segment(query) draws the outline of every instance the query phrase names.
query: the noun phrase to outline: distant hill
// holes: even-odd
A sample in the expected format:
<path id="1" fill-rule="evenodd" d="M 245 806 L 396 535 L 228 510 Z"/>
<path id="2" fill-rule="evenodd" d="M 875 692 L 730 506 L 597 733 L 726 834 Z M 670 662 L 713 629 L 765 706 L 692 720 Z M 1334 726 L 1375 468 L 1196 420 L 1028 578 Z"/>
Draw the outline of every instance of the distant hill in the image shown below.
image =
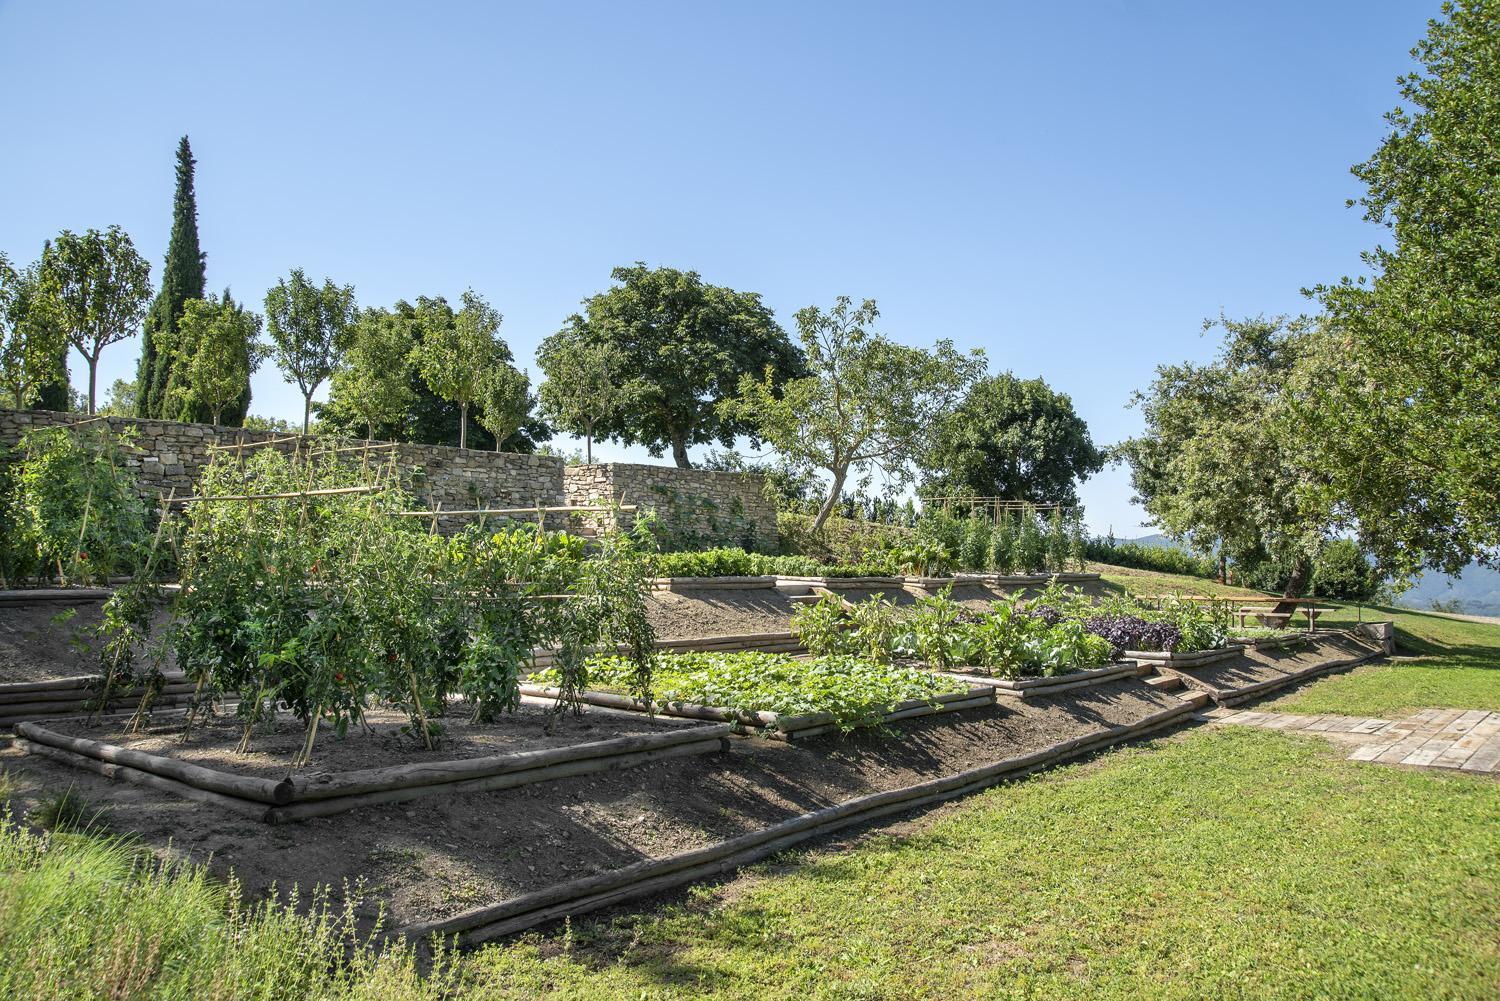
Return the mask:
<path id="1" fill-rule="evenodd" d="M 1453 577 L 1435 574 L 1426 575 L 1410 590 L 1397 597 L 1396 602 L 1399 606 L 1417 609 L 1431 609 L 1437 601 L 1447 610 L 1449 603 L 1458 602 L 1451 610 L 1470 614 L 1489 615 L 1500 615 L 1500 572 L 1471 563 L 1460 575 Z"/>

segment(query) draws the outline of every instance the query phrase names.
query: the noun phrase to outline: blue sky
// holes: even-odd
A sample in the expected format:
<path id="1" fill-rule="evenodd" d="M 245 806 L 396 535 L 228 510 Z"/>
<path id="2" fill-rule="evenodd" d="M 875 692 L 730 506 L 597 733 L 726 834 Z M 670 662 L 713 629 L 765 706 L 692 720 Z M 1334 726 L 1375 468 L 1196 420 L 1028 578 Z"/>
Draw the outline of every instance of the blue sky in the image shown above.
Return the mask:
<path id="1" fill-rule="evenodd" d="M 1307 310 L 1299 288 L 1359 270 L 1358 253 L 1381 235 L 1343 203 L 1360 192 L 1347 167 L 1372 153 L 1434 2 L 781 4 L 117 3 L 0 2 L 0 136 L 0 250 L 24 263 L 59 229 L 121 224 L 159 272 L 169 229 L 175 140 L 192 136 L 209 285 L 254 302 L 293 266 L 355 286 L 362 306 L 477 288 L 506 316 L 502 331 L 523 366 L 582 298 L 607 286 L 610 267 L 636 260 L 694 269 L 711 282 L 760 292 L 788 328 L 795 309 L 844 295 L 877 298 L 888 335 L 918 345 L 943 337 L 987 351 L 992 369 L 1042 377 L 1071 397 L 1101 443 L 1139 430 L 1127 399 L 1159 363 L 1212 355 L 1198 328 L 1204 316 Z M 1090 526 L 1128 536 L 1142 530 L 1123 469 L 1096 476 L 1082 490 Z M 254 413 L 299 417 L 299 395 L 269 366 L 253 379 Z M 134 373 L 138 337 L 106 350 L 99 385 Z M 596 455 L 641 458 L 644 452 L 603 446 Z"/>

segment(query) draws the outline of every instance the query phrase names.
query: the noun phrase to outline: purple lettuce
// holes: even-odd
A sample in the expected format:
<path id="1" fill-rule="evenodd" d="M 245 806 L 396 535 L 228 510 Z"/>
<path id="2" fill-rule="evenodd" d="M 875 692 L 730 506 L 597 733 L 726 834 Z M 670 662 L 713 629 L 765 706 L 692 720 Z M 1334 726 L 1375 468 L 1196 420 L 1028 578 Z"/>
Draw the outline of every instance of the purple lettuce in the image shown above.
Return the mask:
<path id="1" fill-rule="evenodd" d="M 1154 651 L 1173 651 L 1182 639 L 1181 629 L 1171 623 L 1151 622 L 1135 616 L 1095 616 L 1085 621 L 1085 629 L 1110 641 L 1116 656 L 1127 650 Z"/>

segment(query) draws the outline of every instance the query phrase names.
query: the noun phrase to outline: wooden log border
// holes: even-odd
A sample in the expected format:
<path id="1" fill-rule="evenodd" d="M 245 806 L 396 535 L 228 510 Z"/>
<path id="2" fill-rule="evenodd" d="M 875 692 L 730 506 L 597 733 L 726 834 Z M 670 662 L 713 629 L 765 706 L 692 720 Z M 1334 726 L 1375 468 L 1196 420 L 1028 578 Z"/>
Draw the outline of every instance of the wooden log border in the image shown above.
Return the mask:
<path id="1" fill-rule="evenodd" d="M 1126 740 L 1136 739 L 1172 727 L 1196 714 L 1193 706 L 1185 702 L 1151 714 L 1131 724 L 1107 728 L 1033 752 L 895 790 L 863 796 L 793 818 L 764 829 L 701 848 L 548 887 L 439 920 L 405 925 L 388 934 L 411 941 L 437 936 L 456 936 L 459 945 L 467 947 L 520 932 L 565 917 L 577 916 L 729 872 L 807 840 L 891 814 L 917 809 L 986 789 L 1002 782 Z"/>
<path id="2" fill-rule="evenodd" d="M 961 667 L 945 675 L 970 684 L 992 686 L 999 696 L 1022 699 L 1048 697 L 1063 692 L 1105 684 L 1149 673 L 1154 668 L 1148 664 L 1129 662 L 1049 677 L 1014 679 L 1003 679 L 965 673 Z"/>
<path id="3" fill-rule="evenodd" d="M 762 576 L 714 577 L 678 577 L 654 578 L 649 581 L 649 587 L 654 590 L 678 591 L 693 590 L 763 590 L 776 589 L 779 579 L 775 574 Z"/>
<path id="4" fill-rule="evenodd" d="M 1124 657 L 1157 666 L 1164 666 L 1176 668 L 1191 668 L 1234 658 L 1242 655 L 1244 651 L 1240 646 L 1232 645 L 1225 648 L 1187 653 L 1175 653 L 1160 651 L 1124 651 Z"/>
<path id="5" fill-rule="evenodd" d="M 578 694 L 579 702 L 613 709 L 730 723 L 742 728 L 758 730 L 771 739 L 790 740 L 803 739 L 832 732 L 838 728 L 831 714 L 817 713 L 786 715 L 766 711 L 740 712 L 724 707 L 705 706 L 683 702 L 655 702 L 648 706 L 643 700 L 615 693 L 586 691 Z M 951 712 L 994 705 L 996 701 L 995 689 L 987 684 L 972 686 L 965 690 L 897 703 L 881 720 L 882 724 L 920 716 Z M 520 689 L 523 695 L 555 699 L 561 694 L 556 688 L 523 682 Z"/>
<path id="6" fill-rule="evenodd" d="M 20 745 L 29 751 L 112 778 L 153 786 L 185 797 L 222 806 L 273 824 L 329 815 L 372 804 L 398 802 L 429 795 L 487 791 L 633 766 L 653 760 L 728 751 L 729 724 L 702 726 L 487 757 L 412 764 L 327 775 L 293 776 L 278 781 L 208 768 L 99 741 L 57 733 L 34 722 L 24 722 L 16 727 Z"/>
<path id="7" fill-rule="evenodd" d="M 1384 656 L 1384 652 L 1378 650 L 1357 656 L 1337 659 L 1333 661 L 1312 666 L 1284 676 L 1236 689 L 1219 689 L 1199 684 L 1219 706 L 1232 706 L 1257 699 L 1280 689 L 1295 685 L 1317 675 L 1348 669 Z"/>
<path id="8" fill-rule="evenodd" d="M 75 588 L 43 588 L 6 590 L 0 591 L 0 605 L 25 604 L 35 602 L 58 601 L 90 602 L 107 600 L 114 592 L 111 588 L 77 587 Z"/>

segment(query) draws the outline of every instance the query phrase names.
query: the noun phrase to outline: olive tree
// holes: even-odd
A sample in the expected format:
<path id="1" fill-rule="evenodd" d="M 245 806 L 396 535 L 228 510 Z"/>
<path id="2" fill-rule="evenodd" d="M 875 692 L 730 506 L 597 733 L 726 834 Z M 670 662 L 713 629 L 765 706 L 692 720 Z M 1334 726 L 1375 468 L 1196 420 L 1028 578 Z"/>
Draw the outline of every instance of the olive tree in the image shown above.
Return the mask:
<path id="1" fill-rule="evenodd" d="M 808 375 L 778 385 L 771 370 L 759 379 L 748 375 L 741 380 L 739 397 L 722 404 L 728 418 L 746 423 L 793 466 L 827 471 L 832 480 L 812 527 L 816 532 L 834 511 L 851 473 L 867 475 L 878 469 L 896 486 L 912 481 L 914 464 L 928 449 L 932 430 L 954 407 L 985 369 L 981 352 L 960 353 L 949 340 L 939 340 L 930 351 L 904 346 L 868 329 L 879 315 L 874 299 L 854 308 L 849 297 L 839 297 L 828 312 L 811 305 L 795 314 Z"/>

